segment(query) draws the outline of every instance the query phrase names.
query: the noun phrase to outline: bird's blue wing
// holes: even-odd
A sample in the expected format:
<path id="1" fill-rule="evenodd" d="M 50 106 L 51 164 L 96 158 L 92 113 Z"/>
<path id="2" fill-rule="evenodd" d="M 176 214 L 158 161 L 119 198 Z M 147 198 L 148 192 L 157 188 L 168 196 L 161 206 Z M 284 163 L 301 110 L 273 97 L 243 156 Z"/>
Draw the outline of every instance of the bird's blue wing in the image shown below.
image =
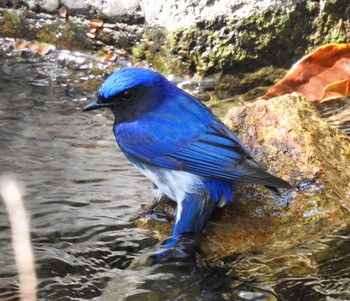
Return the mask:
<path id="1" fill-rule="evenodd" d="M 187 171 L 201 176 L 215 178 L 223 180 L 239 180 L 263 184 L 267 186 L 289 188 L 289 184 L 271 175 L 262 169 L 253 159 L 246 148 L 236 135 L 232 132 L 204 106 L 198 102 L 191 102 L 191 107 L 184 109 L 183 107 L 186 103 L 177 102 L 171 109 L 154 111 L 130 123 L 115 125 L 114 130 L 118 143 L 125 154 L 131 162 L 136 163 L 149 164 L 164 168 Z"/>
<path id="2" fill-rule="evenodd" d="M 228 135 L 228 133 L 220 123 L 215 123 L 210 125 L 206 131 L 195 140 L 191 142 L 188 146 L 172 154 L 171 157 L 182 162 L 184 170 L 205 176 L 220 178 L 228 180 L 243 178 L 250 172 L 247 170 L 240 170 L 239 166 L 241 163 L 250 158 L 250 156 L 242 146 L 237 137 L 232 134 Z"/>
<path id="3" fill-rule="evenodd" d="M 222 123 L 218 119 L 208 126 L 207 130 L 188 146 L 177 152 L 171 154 L 171 157 L 181 162 L 185 171 L 191 172 L 203 176 L 215 178 L 223 180 L 236 180 L 261 184 L 271 188 L 272 187 L 290 189 L 290 184 L 279 178 L 274 176 L 262 169 L 256 161 L 252 158 L 247 149 L 237 137 Z"/>

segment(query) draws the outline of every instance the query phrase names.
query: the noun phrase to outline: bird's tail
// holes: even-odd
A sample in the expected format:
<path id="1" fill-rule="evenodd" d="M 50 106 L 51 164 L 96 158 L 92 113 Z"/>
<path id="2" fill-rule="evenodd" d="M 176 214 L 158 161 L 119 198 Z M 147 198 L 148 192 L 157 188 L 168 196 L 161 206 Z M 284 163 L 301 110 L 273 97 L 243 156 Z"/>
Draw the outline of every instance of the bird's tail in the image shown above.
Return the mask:
<path id="1" fill-rule="evenodd" d="M 254 159 L 250 158 L 245 160 L 241 162 L 241 164 L 236 167 L 236 172 L 241 174 L 240 180 L 246 182 L 257 183 L 265 186 L 274 192 L 279 194 L 279 189 L 290 190 L 294 188 L 293 186 L 284 180 L 273 175 L 261 168 L 257 162 L 256 163 Z"/>

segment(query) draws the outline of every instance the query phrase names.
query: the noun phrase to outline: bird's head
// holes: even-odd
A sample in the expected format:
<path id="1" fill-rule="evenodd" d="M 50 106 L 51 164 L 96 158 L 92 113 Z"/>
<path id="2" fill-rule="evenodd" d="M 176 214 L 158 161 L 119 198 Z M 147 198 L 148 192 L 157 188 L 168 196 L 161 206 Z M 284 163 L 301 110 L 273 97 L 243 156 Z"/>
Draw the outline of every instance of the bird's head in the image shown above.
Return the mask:
<path id="1" fill-rule="evenodd" d="M 85 106 L 83 110 L 88 111 L 107 107 L 111 109 L 115 116 L 116 123 L 134 119 L 151 109 L 153 107 L 158 105 L 164 97 L 164 93 L 170 92 L 174 86 L 169 82 L 160 74 L 149 69 L 135 68 L 127 68 L 118 71 L 109 76 L 100 88 L 97 100 Z"/>

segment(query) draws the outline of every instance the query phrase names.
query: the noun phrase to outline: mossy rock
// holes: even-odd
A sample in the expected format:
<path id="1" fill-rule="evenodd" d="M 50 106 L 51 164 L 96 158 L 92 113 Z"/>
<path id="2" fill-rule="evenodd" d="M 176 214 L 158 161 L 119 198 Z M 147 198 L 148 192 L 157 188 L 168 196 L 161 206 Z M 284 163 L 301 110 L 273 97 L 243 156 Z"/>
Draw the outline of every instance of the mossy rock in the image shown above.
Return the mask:
<path id="1" fill-rule="evenodd" d="M 200 77 L 211 75 L 220 76 L 227 74 L 239 74 L 247 72 L 253 72 L 261 68 L 272 65 L 280 68 L 288 68 L 298 59 L 308 52 L 325 43 L 349 43 L 350 29 L 350 23 L 348 16 L 350 8 L 347 0 L 326 0 L 319 3 L 315 1 L 299 1 L 294 6 L 287 10 L 282 7 L 259 12 L 243 18 L 227 16 L 218 16 L 211 20 L 199 21 L 188 27 L 174 30 L 143 24 L 108 23 L 108 18 L 103 26 L 97 30 L 95 38 L 89 39 L 86 35 L 88 28 L 90 16 L 79 16 L 69 15 L 68 19 L 59 17 L 59 15 L 37 14 L 25 8 L 17 9 L 0 9 L 0 35 L 7 37 L 12 37 L 49 43 L 59 48 L 65 48 L 71 50 L 93 49 L 100 50 L 107 46 L 112 47 L 117 53 L 122 50 L 133 63 L 144 62 L 163 73 L 189 76 L 196 75 Z"/>

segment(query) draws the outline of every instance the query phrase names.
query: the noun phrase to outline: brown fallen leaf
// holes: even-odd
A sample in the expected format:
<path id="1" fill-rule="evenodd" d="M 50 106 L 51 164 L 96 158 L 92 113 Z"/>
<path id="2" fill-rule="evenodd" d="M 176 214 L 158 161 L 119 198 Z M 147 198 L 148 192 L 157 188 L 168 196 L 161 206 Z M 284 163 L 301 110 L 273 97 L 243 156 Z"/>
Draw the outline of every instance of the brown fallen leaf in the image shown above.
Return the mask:
<path id="1" fill-rule="evenodd" d="M 59 15 L 66 20 L 68 20 L 69 13 L 68 9 L 64 6 L 62 4 L 58 10 Z"/>
<path id="2" fill-rule="evenodd" d="M 95 39 L 96 38 L 96 34 L 88 32 L 87 31 L 86 36 L 92 39 Z"/>
<path id="3" fill-rule="evenodd" d="M 89 26 L 92 27 L 98 28 L 102 28 L 104 23 L 102 20 L 98 20 L 94 19 L 95 20 L 91 20 Z"/>
<path id="4" fill-rule="evenodd" d="M 46 43 L 40 43 L 37 41 L 32 41 L 27 44 L 28 49 L 33 52 L 37 52 L 38 54 L 43 55 L 47 54 L 52 48 L 55 48 L 51 45 Z"/>
<path id="5" fill-rule="evenodd" d="M 103 26 L 104 22 L 101 20 L 91 20 L 88 26 L 86 35 L 90 38 L 93 39 L 95 39 L 98 34 L 100 30 Z"/>
<path id="6" fill-rule="evenodd" d="M 50 50 L 54 48 L 54 46 L 46 43 L 41 43 L 37 41 L 32 41 L 28 42 L 28 41 L 21 39 L 19 39 L 14 42 L 13 47 L 16 49 L 21 49 L 28 50 L 35 53 L 37 52 L 38 54 L 43 55 L 47 54 Z"/>
<path id="7" fill-rule="evenodd" d="M 30 42 L 29 42 L 27 46 L 29 50 L 33 52 L 37 52 L 39 48 L 39 43 L 36 41 L 32 41 Z"/>
<path id="8" fill-rule="evenodd" d="M 105 54 L 104 59 L 111 62 L 115 62 L 116 61 L 118 56 L 117 55 L 114 51 L 109 51 Z"/>
<path id="9" fill-rule="evenodd" d="M 263 97 L 265 99 L 269 99 L 273 97 L 295 92 L 302 96 L 306 97 L 310 102 L 323 102 L 345 96 L 350 95 L 350 44 L 327 44 L 320 47 L 313 52 L 299 60 L 290 70 L 284 78 L 271 87 Z"/>
<path id="10" fill-rule="evenodd" d="M 16 39 L 13 45 L 14 48 L 17 49 L 23 49 L 27 47 L 27 41 L 26 41 L 23 39 Z"/>
<path id="11" fill-rule="evenodd" d="M 48 53 L 53 47 L 52 45 L 44 43 L 40 43 L 37 51 L 38 51 L 39 54 L 44 55 Z"/>

